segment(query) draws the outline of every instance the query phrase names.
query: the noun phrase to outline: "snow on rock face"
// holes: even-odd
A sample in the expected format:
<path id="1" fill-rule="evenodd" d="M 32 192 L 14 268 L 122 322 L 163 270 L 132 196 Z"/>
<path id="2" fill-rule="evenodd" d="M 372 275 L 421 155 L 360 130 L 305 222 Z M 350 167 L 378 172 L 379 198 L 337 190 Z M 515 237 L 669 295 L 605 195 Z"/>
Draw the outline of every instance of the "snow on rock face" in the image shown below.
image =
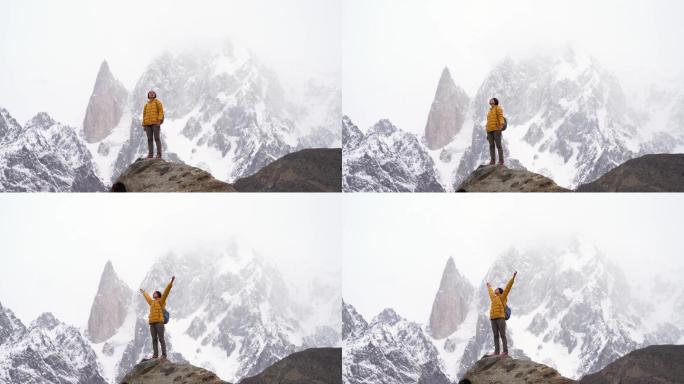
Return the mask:
<path id="1" fill-rule="evenodd" d="M 441 75 L 430 111 L 425 129 L 425 139 L 427 147 L 431 150 L 439 149 L 450 143 L 453 139 L 460 131 L 465 121 L 469 106 L 469 98 L 463 89 L 457 86 L 452 78 L 448 68 L 445 67 Z"/>
<path id="2" fill-rule="evenodd" d="M 167 307 L 172 319 L 166 326 L 167 349 L 173 362 L 187 362 L 214 372 L 223 379 L 234 382 L 242 378 L 254 375 L 286 356 L 303 348 L 332 346 L 340 344 L 340 301 L 322 294 L 314 300 L 292 296 L 288 286 L 278 270 L 263 261 L 249 249 L 235 243 L 220 253 L 204 252 L 200 254 L 177 255 L 169 254 L 157 260 L 139 286 L 149 291 L 163 290 L 172 275 L 178 276 L 168 298 Z M 147 322 L 148 306 L 140 294 L 135 292 L 124 325 L 109 339 L 94 345 L 111 380 L 118 382 L 145 356 L 151 354 L 151 339 Z"/>
<path id="3" fill-rule="evenodd" d="M 348 192 L 426 192 L 445 191 L 439 181 L 433 160 L 415 135 L 400 130 L 388 120 L 381 120 L 372 127 L 364 134 L 345 116 L 342 121 L 343 151 L 343 191 Z"/>
<path id="4" fill-rule="evenodd" d="M 0 191 L 32 192 L 43 191 L 59 192 L 80 191 L 104 191 L 105 187 L 98 177 L 92 156 L 84 143 L 73 128 L 58 123 L 45 113 L 39 113 L 22 127 L 11 117 L 8 111 L 0 109 L 0 180 Z"/>
<path id="5" fill-rule="evenodd" d="M 109 135 L 121 118 L 125 108 L 127 107 L 128 92 L 122 83 L 113 76 L 106 61 L 103 61 L 97 75 L 95 85 L 88 104 L 83 124 L 83 132 L 85 140 L 90 143 L 100 141 Z"/>
<path id="6" fill-rule="evenodd" d="M 415 383 L 447 384 L 451 381 L 444 374 L 437 350 L 423 330 L 418 324 L 402 318 L 391 309 L 386 309 L 368 324 L 356 311 L 353 307 L 345 302 L 343 312 L 343 326 L 346 336 L 344 340 L 342 376 L 345 384 L 382 382 L 383 383 Z"/>
<path id="7" fill-rule="evenodd" d="M 0 333 L 3 337 L 0 341 L 0 382 L 36 384 L 47 382 L 61 384 L 83 383 L 94 384 L 105 384 L 106 380 L 101 375 L 96 355 L 88 342 L 77 329 L 61 322 L 48 312 L 38 318 L 27 328 L 17 319 L 10 310 L 0 306 Z"/>

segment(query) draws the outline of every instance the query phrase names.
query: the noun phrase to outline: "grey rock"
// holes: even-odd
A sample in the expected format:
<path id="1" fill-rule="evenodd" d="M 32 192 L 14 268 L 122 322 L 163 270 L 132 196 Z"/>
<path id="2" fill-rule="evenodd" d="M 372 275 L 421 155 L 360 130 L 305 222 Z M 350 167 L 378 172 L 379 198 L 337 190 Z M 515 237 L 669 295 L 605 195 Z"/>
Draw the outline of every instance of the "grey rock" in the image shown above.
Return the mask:
<path id="1" fill-rule="evenodd" d="M 205 171 L 188 165 L 168 162 L 162 159 L 138 159 L 122 174 L 117 179 L 111 188 L 112 192 L 235 192 L 235 188 L 229 184 L 215 179 L 212 175 Z"/>
<path id="2" fill-rule="evenodd" d="M 185 363 L 175 363 L 168 360 L 164 360 L 154 359 L 140 362 L 124 377 L 120 381 L 121 384 L 166 384 L 170 383 L 185 384 L 231 384 L 220 379 L 213 373 L 204 369 Z"/>
<path id="3" fill-rule="evenodd" d="M 563 377 L 553 368 L 527 360 L 520 360 L 508 357 L 500 357 L 484 357 L 477 362 L 464 376 L 458 383 L 463 384 L 497 383 L 516 384 L 571 384 L 578 382 L 564 377 Z"/>
<path id="4" fill-rule="evenodd" d="M 595 181 L 581 185 L 577 188 L 577 192 L 684 192 L 684 154 L 650 154 L 629 160 L 606 173 Z"/>
<path id="5" fill-rule="evenodd" d="M 438 291 L 435 296 L 430 316 L 429 325 L 429 330 L 432 336 L 436 339 L 441 339 L 446 337 L 456 331 L 467 315 L 474 288 L 457 270 L 453 258 L 449 258 L 445 266 Z"/>
<path id="6" fill-rule="evenodd" d="M 655 345 L 631 352 L 609 364 L 598 372 L 584 376 L 578 383 L 582 384 L 669 384 L 682 383 L 684 376 L 684 345 Z"/>
<path id="7" fill-rule="evenodd" d="M 108 261 L 102 273 L 97 293 L 93 301 L 88 322 L 88 336 L 95 344 L 106 340 L 112 336 L 124 322 L 130 302 L 132 291 L 116 274 L 110 261 Z"/>
<path id="8" fill-rule="evenodd" d="M 256 174 L 236 180 L 233 185 L 239 192 L 341 192 L 341 172 L 342 154 L 341 149 L 334 149 L 320 148 L 318 149 L 306 149 L 288 154 L 259 170 Z"/>
<path id="9" fill-rule="evenodd" d="M 120 120 L 126 106 L 128 96 L 128 92 L 122 83 L 113 76 L 106 61 L 103 61 L 98 72 L 95 83 L 86 111 L 83 123 L 83 131 L 85 140 L 91 143 L 99 141 L 108 136 Z"/>
<path id="10" fill-rule="evenodd" d="M 456 191 L 461 192 L 567 192 L 569 190 L 559 186 L 552 180 L 544 176 L 529 171 L 512 169 L 504 166 L 494 165 L 482 165 L 469 175 L 460 185 L 456 187 Z"/>
<path id="11" fill-rule="evenodd" d="M 426 144 L 429 149 L 434 150 L 441 148 L 450 143 L 455 136 L 459 133 L 463 125 L 469 105 L 469 98 L 463 89 L 457 86 L 452 78 L 448 68 L 445 67 L 441 75 L 429 114 L 425 129 L 425 138 Z"/>

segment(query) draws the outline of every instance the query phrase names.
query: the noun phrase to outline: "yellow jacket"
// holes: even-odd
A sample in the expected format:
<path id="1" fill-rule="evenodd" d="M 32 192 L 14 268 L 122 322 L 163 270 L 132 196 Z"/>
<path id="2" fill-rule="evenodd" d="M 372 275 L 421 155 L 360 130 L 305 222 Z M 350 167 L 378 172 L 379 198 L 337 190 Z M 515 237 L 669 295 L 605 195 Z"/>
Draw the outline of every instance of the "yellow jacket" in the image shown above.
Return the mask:
<path id="1" fill-rule="evenodd" d="M 164 117 L 163 104 L 156 98 L 148 101 L 144 106 L 143 117 L 143 121 L 142 125 L 150 125 L 159 124 Z"/>
<path id="2" fill-rule="evenodd" d="M 508 282 L 502 294 L 498 296 L 494 294 L 493 288 L 488 287 L 488 291 L 491 302 L 490 313 L 490 319 L 505 318 L 505 308 L 507 301 L 507 297 L 511 289 L 514 282 L 514 276 Z"/>
<path id="3" fill-rule="evenodd" d="M 504 116 L 502 107 L 498 105 L 493 105 L 495 106 L 491 107 L 487 115 L 486 131 L 490 132 L 502 129 L 504 124 Z"/>
<path id="4" fill-rule="evenodd" d="M 164 321 L 163 311 L 165 307 L 166 301 L 172 287 L 171 281 L 166 287 L 160 299 L 155 300 L 150 297 L 144 290 L 143 294 L 150 307 L 148 319 L 149 324 L 159 323 L 163 323 Z"/>

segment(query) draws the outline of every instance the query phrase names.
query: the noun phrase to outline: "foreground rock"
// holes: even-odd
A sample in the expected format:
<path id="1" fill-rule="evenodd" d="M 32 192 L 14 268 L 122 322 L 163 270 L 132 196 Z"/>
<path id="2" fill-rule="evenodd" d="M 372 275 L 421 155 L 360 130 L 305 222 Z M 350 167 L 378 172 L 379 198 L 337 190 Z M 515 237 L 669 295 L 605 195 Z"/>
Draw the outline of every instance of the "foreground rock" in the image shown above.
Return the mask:
<path id="1" fill-rule="evenodd" d="M 630 353 L 608 365 L 602 370 L 596 373 L 585 376 L 580 380 L 581 384 L 662 384 L 684 383 L 684 345 L 659 345 L 657 346 L 650 346 Z"/>
<path id="2" fill-rule="evenodd" d="M 511 169 L 504 166 L 494 165 L 481 165 L 466 178 L 456 189 L 457 192 L 566 192 L 570 190 L 559 186 L 554 181 L 544 176 L 529 171 L 523 170 Z"/>
<path id="3" fill-rule="evenodd" d="M 555 370 L 547 366 L 530 361 L 519 360 L 508 357 L 483 357 L 472 367 L 458 383 L 461 384 L 486 384 L 493 383 L 520 384 L 568 384 L 577 383 L 576 381 L 563 377 Z"/>
<path id="4" fill-rule="evenodd" d="M 684 192 L 684 154 L 652 154 L 629 160 L 608 172 L 593 182 L 581 185 L 576 190 L 581 192 Z"/>
<path id="5" fill-rule="evenodd" d="M 188 364 L 183 364 L 173 363 L 167 360 L 149 360 L 138 364 L 122 379 L 121 384 L 165 384 L 169 383 L 180 384 L 230 384 L 221 380 L 213 373 L 204 369 Z"/>
<path id="6" fill-rule="evenodd" d="M 342 383 L 342 352 L 341 348 L 313 348 L 295 353 L 279 361 L 256 376 L 242 380 L 239 384 L 329 384 Z"/>
<path id="7" fill-rule="evenodd" d="M 342 176 L 341 172 L 342 160 L 342 152 L 340 148 L 321 148 L 317 149 L 306 149 L 286 155 L 264 167 L 252 176 L 239 179 L 233 184 L 236 190 L 243 192 L 341 192 L 342 186 Z"/>
<path id="8" fill-rule="evenodd" d="M 206 171 L 188 165 L 176 163 L 170 163 L 162 159 L 138 159 L 128 167 L 126 171 L 117 178 L 111 189 L 112 192 L 235 192 L 235 188 L 229 184 L 216 179 Z"/>

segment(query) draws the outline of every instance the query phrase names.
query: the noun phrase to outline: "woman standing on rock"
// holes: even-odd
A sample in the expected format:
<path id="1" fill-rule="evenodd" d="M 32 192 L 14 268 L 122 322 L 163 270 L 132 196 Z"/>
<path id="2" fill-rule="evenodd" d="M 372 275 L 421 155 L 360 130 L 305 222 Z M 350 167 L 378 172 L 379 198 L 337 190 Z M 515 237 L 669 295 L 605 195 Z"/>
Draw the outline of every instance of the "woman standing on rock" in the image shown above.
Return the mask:
<path id="1" fill-rule="evenodd" d="M 486 129 L 487 133 L 487 139 L 489 143 L 490 153 L 490 165 L 496 164 L 495 149 L 498 150 L 499 162 L 499 166 L 504 164 L 503 156 L 502 137 L 502 132 L 505 128 L 505 120 L 502 107 L 499 106 L 499 102 L 497 98 L 493 98 L 489 100 L 490 109 L 487 115 Z"/>
<path id="2" fill-rule="evenodd" d="M 165 329 L 165 323 L 168 322 L 167 312 L 165 310 L 166 300 L 169 294 L 176 276 L 173 276 L 171 280 L 164 290 L 163 294 L 158 291 L 154 291 L 152 299 L 141 287 L 140 292 L 142 293 L 150 308 L 148 319 L 148 321 L 152 338 L 153 352 L 152 360 L 158 358 L 158 341 L 161 346 L 162 352 L 161 358 L 166 359 L 167 357 L 164 333 Z"/>
<path id="3" fill-rule="evenodd" d="M 498 288 L 493 291 L 489 282 L 486 283 L 491 302 L 490 311 L 490 318 L 494 339 L 494 343 L 495 349 L 494 353 L 487 355 L 490 356 L 499 355 L 499 338 L 500 336 L 503 344 L 503 352 L 502 356 L 508 356 L 508 347 L 506 335 L 506 322 L 507 318 L 506 311 L 507 298 L 515 279 L 517 272 L 516 270 L 504 289 Z"/>
<path id="4" fill-rule="evenodd" d="M 148 154 L 147 158 L 150 159 L 153 157 L 153 138 L 157 148 L 157 154 L 156 158 L 160 159 L 162 155 L 162 149 L 160 137 L 160 126 L 163 122 L 164 118 L 164 112 L 162 103 L 157 99 L 156 91 L 151 90 L 147 93 L 148 101 L 144 106 L 143 115 L 143 120 L 142 124 L 147 136 L 148 142 Z"/>

